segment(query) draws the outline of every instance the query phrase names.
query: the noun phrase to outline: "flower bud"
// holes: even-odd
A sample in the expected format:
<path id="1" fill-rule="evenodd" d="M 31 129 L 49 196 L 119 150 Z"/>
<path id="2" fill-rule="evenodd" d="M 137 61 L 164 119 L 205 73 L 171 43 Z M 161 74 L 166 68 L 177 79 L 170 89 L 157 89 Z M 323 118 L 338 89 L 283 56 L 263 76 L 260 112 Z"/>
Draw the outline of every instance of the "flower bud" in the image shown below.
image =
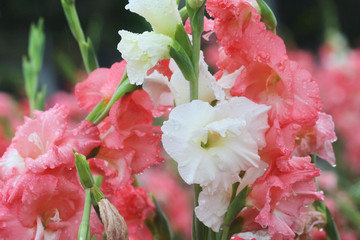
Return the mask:
<path id="1" fill-rule="evenodd" d="M 204 2 L 204 0 L 188 0 L 188 3 L 191 8 L 196 9 L 200 8 Z"/>
<path id="2" fill-rule="evenodd" d="M 106 235 L 108 240 L 127 240 L 128 238 L 128 231 L 126 223 L 124 219 L 119 213 L 115 206 L 111 204 L 108 200 L 104 198 L 99 202 L 98 203 L 100 211 L 100 216 L 105 228 Z"/>

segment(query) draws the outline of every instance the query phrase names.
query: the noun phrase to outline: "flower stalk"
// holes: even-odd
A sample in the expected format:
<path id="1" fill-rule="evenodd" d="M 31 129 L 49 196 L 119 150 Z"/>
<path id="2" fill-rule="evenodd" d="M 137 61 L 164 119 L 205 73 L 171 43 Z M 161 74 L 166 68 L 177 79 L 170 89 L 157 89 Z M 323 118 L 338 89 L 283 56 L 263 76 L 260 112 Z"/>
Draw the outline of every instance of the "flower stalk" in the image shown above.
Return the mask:
<path id="1" fill-rule="evenodd" d="M 75 0 L 61 0 L 62 6 L 68 23 L 70 28 L 73 35 L 77 41 L 81 52 L 82 57 L 87 73 L 91 73 L 91 72 L 99 67 L 94 48 L 91 39 L 89 38 L 86 39 L 81 26 L 76 9 L 75 4 Z"/>
<path id="2" fill-rule="evenodd" d="M 40 18 L 37 25 L 35 24 L 31 24 L 29 37 L 28 54 L 28 58 L 24 55 L 22 61 L 23 73 L 25 81 L 25 90 L 29 100 L 31 117 L 34 109 L 40 110 L 44 110 L 44 101 L 46 92 L 46 88 L 44 85 L 38 92 L 39 80 L 38 76 L 42 66 L 44 51 L 45 38 L 44 27 L 44 22 L 42 18 Z"/>

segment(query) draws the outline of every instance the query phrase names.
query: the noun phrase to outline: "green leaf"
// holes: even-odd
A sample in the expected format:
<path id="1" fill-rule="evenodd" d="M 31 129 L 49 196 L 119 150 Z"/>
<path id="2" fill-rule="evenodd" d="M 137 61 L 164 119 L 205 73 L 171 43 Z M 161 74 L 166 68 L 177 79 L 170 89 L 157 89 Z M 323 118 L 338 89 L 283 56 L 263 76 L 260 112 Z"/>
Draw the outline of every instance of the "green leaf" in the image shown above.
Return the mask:
<path id="1" fill-rule="evenodd" d="M 242 231 L 242 228 L 244 223 L 244 219 L 242 217 L 238 217 L 234 219 L 230 226 L 229 235 L 230 236 L 231 236 Z"/>
<path id="2" fill-rule="evenodd" d="M 230 225 L 232 222 L 236 217 L 241 210 L 245 207 L 246 203 L 246 198 L 248 194 L 249 190 L 249 188 L 247 185 L 234 199 L 230 204 L 228 208 L 227 212 L 224 218 L 224 224 Z"/>
<path id="3" fill-rule="evenodd" d="M 263 1 L 265 0 L 257 0 L 257 2 L 260 8 L 261 12 L 260 14 L 263 21 L 269 28 L 273 33 L 276 33 L 277 20 L 273 12 L 269 6 Z"/>
<path id="4" fill-rule="evenodd" d="M 158 240 L 169 240 L 173 239 L 173 234 L 169 225 L 167 218 L 163 212 L 156 199 L 151 194 L 151 198 L 154 203 L 156 207 L 156 213 L 153 224 L 156 228 L 156 230 L 158 234 Z"/>
<path id="5" fill-rule="evenodd" d="M 186 52 L 177 41 L 174 41 L 174 47 L 170 47 L 170 55 L 174 60 L 177 64 L 180 69 L 186 80 L 190 81 L 196 81 L 196 77 L 192 63 L 191 59 L 189 57 L 186 53 Z"/>
<path id="6" fill-rule="evenodd" d="M 230 228 L 232 224 L 236 217 L 245 206 L 246 204 L 246 198 L 249 192 L 250 192 L 250 189 L 247 185 L 245 188 L 240 191 L 240 192 L 233 200 L 230 204 L 225 215 L 224 219 L 222 237 L 221 235 L 221 240 L 228 240 L 231 235 L 230 234 Z"/>
<path id="7" fill-rule="evenodd" d="M 175 36 L 175 40 L 179 43 L 184 50 L 188 56 L 190 60 L 192 56 L 192 48 L 190 40 L 187 33 L 186 32 L 184 28 L 183 24 L 179 23 L 176 28 Z"/>
<path id="8" fill-rule="evenodd" d="M 326 232 L 328 240 L 340 240 L 340 236 L 338 232 L 337 228 L 330 212 L 327 206 L 325 206 L 326 220 L 326 224 L 324 229 Z"/>

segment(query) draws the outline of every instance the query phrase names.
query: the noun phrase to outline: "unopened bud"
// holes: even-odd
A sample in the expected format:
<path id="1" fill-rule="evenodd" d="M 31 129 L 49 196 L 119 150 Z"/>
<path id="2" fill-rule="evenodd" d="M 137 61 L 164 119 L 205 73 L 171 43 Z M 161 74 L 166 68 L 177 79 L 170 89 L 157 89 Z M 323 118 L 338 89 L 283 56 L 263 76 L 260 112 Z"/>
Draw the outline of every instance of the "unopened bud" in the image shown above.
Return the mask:
<path id="1" fill-rule="evenodd" d="M 200 8 L 203 4 L 204 2 L 204 0 L 188 0 L 188 3 L 191 8 L 196 9 Z"/>
<path id="2" fill-rule="evenodd" d="M 119 213 L 115 206 L 111 204 L 108 200 L 104 198 L 99 202 L 98 203 L 100 211 L 100 216 L 105 228 L 106 235 L 108 240 L 128 240 L 128 231 L 126 223 L 124 219 Z"/>

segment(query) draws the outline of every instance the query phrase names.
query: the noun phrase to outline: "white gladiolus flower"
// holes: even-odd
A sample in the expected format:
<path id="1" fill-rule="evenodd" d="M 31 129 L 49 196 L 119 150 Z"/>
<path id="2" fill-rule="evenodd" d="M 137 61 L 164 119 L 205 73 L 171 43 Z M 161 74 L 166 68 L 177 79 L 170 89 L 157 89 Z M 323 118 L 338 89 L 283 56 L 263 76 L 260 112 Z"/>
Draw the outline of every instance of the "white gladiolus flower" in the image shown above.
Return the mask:
<path id="1" fill-rule="evenodd" d="M 152 32 L 145 32 L 141 34 L 132 33 L 124 30 L 120 30 L 119 33 L 122 38 L 117 48 L 121 52 L 122 56 L 127 62 L 127 73 L 131 84 L 141 85 L 144 81 L 147 71 L 156 65 L 158 61 L 162 59 L 166 59 L 170 58 L 169 50 L 174 41 L 169 37 L 165 35 Z"/>
<path id="2" fill-rule="evenodd" d="M 235 97 L 228 101 L 224 101 L 213 107 L 209 103 L 196 100 L 189 103 L 178 106 L 170 113 L 169 120 L 165 122 L 162 128 L 163 134 L 162 139 L 163 145 L 167 153 L 178 163 L 179 173 L 186 183 L 191 184 L 199 184 L 203 187 L 208 187 L 209 194 L 219 189 L 226 189 L 235 182 L 239 181 L 239 173 L 253 167 L 259 167 L 261 161 L 257 151 L 265 146 L 265 133 L 268 128 L 267 119 L 267 113 L 270 107 L 265 105 L 257 104 L 244 97 Z"/>
<path id="3" fill-rule="evenodd" d="M 176 105 L 179 105 L 190 102 L 190 83 L 184 77 L 181 71 L 175 62 L 171 59 L 169 67 L 173 73 L 170 81 L 169 86 L 174 97 Z M 208 66 L 204 59 L 203 52 L 200 52 L 199 69 L 199 99 L 203 101 L 210 102 L 216 99 L 214 91 L 221 91 L 220 87 L 216 85 L 216 80 L 213 76 L 208 70 Z"/>
<path id="4" fill-rule="evenodd" d="M 129 4 L 127 4 L 124 8 L 138 14 L 146 19 L 151 25 L 154 31 L 158 33 L 164 34 L 173 38 L 175 34 L 176 26 L 178 23 L 182 23 L 177 4 L 175 0 L 129 0 Z"/>

